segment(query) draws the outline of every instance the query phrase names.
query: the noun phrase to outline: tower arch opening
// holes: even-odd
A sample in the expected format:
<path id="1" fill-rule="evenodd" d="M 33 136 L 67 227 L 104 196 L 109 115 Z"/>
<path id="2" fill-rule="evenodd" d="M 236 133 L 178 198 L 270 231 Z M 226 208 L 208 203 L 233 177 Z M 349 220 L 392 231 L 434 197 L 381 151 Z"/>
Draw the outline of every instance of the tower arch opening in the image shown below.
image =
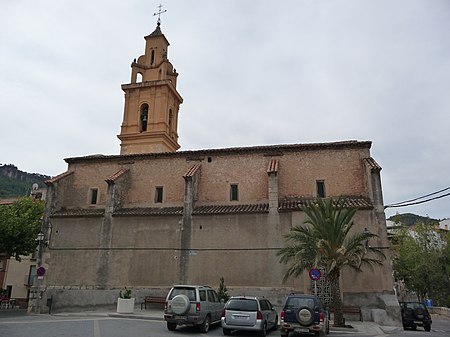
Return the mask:
<path id="1" fill-rule="evenodd" d="M 144 132 L 147 131 L 148 115 L 149 111 L 149 107 L 147 103 L 145 103 L 141 105 L 140 112 L 140 132 Z"/>

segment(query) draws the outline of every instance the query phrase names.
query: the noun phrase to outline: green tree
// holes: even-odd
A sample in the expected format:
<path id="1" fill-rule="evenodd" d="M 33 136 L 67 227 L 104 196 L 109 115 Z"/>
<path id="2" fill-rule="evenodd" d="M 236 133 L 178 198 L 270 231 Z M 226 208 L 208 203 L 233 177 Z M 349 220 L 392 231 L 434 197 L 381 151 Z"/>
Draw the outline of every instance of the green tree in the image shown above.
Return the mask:
<path id="1" fill-rule="evenodd" d="M 44 206 L 43 201 L 35 200 L 30 197 L 24 197 L 10 205 L 0 206 L 0 251 L 9 257 L 13 257 L 20 262 L 20 255 L 30 255 L 36 248 L 36 237 L 40 230 L 41 221 L 40 220 L 43 214 Z"/>
<path id="2" fill-rule="evenodd" d="M 291 264 L 284 276 L 284 280 L 292 276 L 297 277 L 305 270 L 320 267 L 325 268 L 327 280 L 330 284 L 332 292 L 332 304 L 335 310 L 334 321 L 335 326 L 344 326 L 342 303 L 339 281 L 342 268 L 347 267 L 360 271 L 363 265 L 371 266 L 376 265 L 381 265 L 385 255 L 379 248 L 368 246 L 367 241 L 377 236 L 367 231 L 350 234 L 353 224 L 352 220 L 357 209 L 344 207 L 344 199 L 327 199 L 320 199 L 303 208 L 307 218 L 303 226 L 295 226 L 289 233 L 285 235 L 286 245 L 277 253 L 281 263 Z"/>
<path id="3" fill-rule="evenodd" d="M 223 299 L 225 303 L 226 302 L 227 302 L 230 297 L 228 294 L 228 290 L 225 284 L 223 276 L 222 278 L 221 276 L 220 281 L 218 292 L 219 299 Z"/>
<path id="4" fill-rule="evenodd" d="M 449 237 L 443 239 L 435 230 L 433 226 L 424 224 L 420 224 L 415 226 L 414 232 L 409 232 L 407 228 L 401 228 L 395 232 L 392 240 L 395 256 L 393 265 L 395 279 L 403 281 L 407 289 L 416 293 L 420 301 L 430 298 L 433 299 L 435 305 L 439 305 L 443 306 L 450 305 L 450 282 L 449 278 L 450 262 L 450 251 L 448 242 Z"/>

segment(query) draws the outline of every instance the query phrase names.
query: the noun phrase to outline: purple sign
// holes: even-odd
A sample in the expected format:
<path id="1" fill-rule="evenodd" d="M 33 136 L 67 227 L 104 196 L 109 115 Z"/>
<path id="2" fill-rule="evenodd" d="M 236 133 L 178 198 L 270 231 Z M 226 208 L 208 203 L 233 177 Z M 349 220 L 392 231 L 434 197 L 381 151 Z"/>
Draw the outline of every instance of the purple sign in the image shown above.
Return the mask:
<path id="1" fill-rule="evenodd" d="M 315 268 L 314 268 L 309 271 L 309 276 L 311 280 L 316 281 L 320 279 L 321 275 L 321 273 L 319 269 Z"/>
<path id="2" fill-rule="evenodd" d="M 44 276 L 46 271 L 46 269 L 45 268 L 41 266 L 41 267 L 38 268 L 36 272 L 38 276 Z"/>

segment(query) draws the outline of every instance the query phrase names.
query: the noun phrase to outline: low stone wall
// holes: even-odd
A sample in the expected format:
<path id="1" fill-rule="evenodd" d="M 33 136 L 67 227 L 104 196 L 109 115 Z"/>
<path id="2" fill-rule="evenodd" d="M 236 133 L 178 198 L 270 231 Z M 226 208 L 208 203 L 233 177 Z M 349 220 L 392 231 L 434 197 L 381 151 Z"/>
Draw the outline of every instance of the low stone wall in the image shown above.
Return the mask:
<path id="1" fill-rule="evenodd" d="M 450 317 L 450 308 L 442 307 L 428 307 L 429 312 L 433 314 L 438 314 L 443 316 Z"/>
<path id="2" fill-rule="evenodd" d="M 343 299 L 344 305 L 359 306 L 362 312 L 363 320 L 374 322 L 383 326 L 394 326 L 398 327 L 402 326 L 401 310 L 397 298 L 394 293 L 385 292 L 383 293 L 344 293 Z"/>
<path id="3" fill-rule="evenodd" d="M 51 299 L 52 304 L 51 313 L 66 312 L 97 311 L 102 310 L 115 310 L 117 304 L 117 300 L 121 289 L 98 289 L 83 287 L 49 287 L 44 294 L 44 297 L 41 301 L 41 313 L 46 313 L 49 309 L 46 305 L 47 299 Z M 138 305 L 143 302 L 145 296 L 165 297 L 170 289 L 163 287 L 153 287 L 151 288 L 132 288 L 132 295 L 135 299 L 135 304 Z"/>

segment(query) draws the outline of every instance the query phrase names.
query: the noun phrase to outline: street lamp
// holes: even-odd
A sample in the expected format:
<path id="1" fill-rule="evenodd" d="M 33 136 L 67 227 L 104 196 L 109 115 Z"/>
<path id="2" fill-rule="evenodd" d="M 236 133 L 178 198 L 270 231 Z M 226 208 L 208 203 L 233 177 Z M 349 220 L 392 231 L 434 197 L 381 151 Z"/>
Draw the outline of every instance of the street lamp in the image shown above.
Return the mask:
<path id="1" fill-rule="evenodd" d="M 367 228 L 368 227 L 365 227 L 363 232 L 364 236 L 368 237 L 371 233 Z M 365 242 L 365 247 L 368 248 L 369 246 L 369 239 L 367 238 Z"/>
<path id="2" fill-rule="evenodd" d="M 36 241 L 38 245 L 37 264 L 37 268 L 35 276 L 36 291 L 37 291 L 36 295 L 35 308 L 35 313 L 40 313 L 40 291 L 42 275 L 39 275 L 42 268 L 42 253 L 43 245 L 46 245 L 44 232 L 43 234 L 41 230 L 41 232 L 39 232 L 37 236 Z"/>

